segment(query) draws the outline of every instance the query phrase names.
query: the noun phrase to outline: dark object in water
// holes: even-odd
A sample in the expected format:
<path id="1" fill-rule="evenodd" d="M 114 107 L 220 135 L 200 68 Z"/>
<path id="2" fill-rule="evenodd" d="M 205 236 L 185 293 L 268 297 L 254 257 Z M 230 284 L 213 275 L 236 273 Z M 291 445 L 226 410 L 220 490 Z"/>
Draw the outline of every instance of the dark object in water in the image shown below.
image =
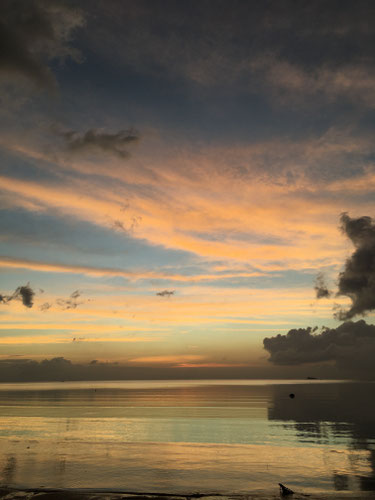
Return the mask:
<path id="1" fill-rule="evenodd" d="M 295 493 L 293 491 L 282 484 L 280 483 L 278 483 L 280 487 L 280 492 L 282 496 L 291 495 Z"/>
<path id="2" fill-rule="evenodd" d="M 296 396 L 294 395 L 296 394 L 292 393 L 288 395 L 290 396 L 289 397 L 292 399 Z"/>
<path id="3" fill-rule="evenodd" d="M 309 380 L 317 380 L 317 377 L 307 376 L 306 379 Z"/>

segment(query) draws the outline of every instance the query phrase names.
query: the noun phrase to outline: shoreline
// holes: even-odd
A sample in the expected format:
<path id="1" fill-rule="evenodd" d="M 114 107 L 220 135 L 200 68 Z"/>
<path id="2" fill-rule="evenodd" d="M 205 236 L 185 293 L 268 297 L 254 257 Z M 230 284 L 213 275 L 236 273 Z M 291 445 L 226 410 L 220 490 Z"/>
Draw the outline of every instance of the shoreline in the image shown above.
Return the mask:
<path id="1" fill-rule="evenodd" d="M 0 499 L 7 500 L 29 500 L 33 499 L 48 500 L 124 500 L 193 500 L 197 499 L 208 500 L 278 500 L 282 499 L 297 500 L 329 500 L 360 499 L 364 500 L 371 499 L 375 499 L 375 491 L 338 491 L 319 493 L 310 493 L 296 492 L 291 495 L 281 495 L 277 487 L 271 492 L 251 492 L 244 494 L 239 494 L 235 493 L 231 494 L 210 493 L 202 494 L 196 492 L 184 494 L 139 492 L 130 492 L 113 489 L 67 488 L 18 488 L 0 485 Z"/>

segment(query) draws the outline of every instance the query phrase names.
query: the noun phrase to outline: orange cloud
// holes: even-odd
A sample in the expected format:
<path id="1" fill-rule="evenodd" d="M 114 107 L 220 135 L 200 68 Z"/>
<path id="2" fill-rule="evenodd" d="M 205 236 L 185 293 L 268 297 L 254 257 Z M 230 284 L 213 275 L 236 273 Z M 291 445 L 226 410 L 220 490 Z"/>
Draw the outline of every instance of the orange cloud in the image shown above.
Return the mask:
<path id="1" fill-rule="evenodd" d="M 5 256 L 0 256 L 0 267 L 7 268 L 21 268 L 44 272 L 67 273 L 84 274 L 90 276 L 96 276 L 101 277 L 106 276 L 113 277 L 118 276 L 132 280 L 147 279 L 161 279 L 185 282 L 191 282 L 240 277 L 251 277 L 265 275 L 261 272 L 251 272 L 247 271 L 234 273 L 227 272 L 219 274 L 201 274 L 189 276 L 180 274 L 172 274 L 164 271 L 159 272 L 143 270 L 135 271 L 88 266 L 71 265 L 34 261 L 23 259 L 17 259 Z"/>
<path id="2" fill-rule="evenodd" d="M 73 337 L 68 338 L 43 335 L 30 335 L 28 336 L 6 336 L 0 337 L 0 344 L 8 345 L 35 344 L 65 344 L 73 342 Z M 95 342 L 111 343 L 115 342 L 124 343 L 153 342 L 160 341 L 160 338 L 138 337 L 111 337 L 89 337 L 79 338 L 79 342 L 91 343 Z"/>
<path id="3" fill-rule="evenodd" d="M 204 358 L 204 356 L 196 355 L 158 355 L 154 356 L 150 356 L 140 357 L 134 358 L 129 360 L 130 363 L 143 364 L 143 363 L 148 364 L 172 364 L 174 365 L 191 361 L 198 361 Z"/>

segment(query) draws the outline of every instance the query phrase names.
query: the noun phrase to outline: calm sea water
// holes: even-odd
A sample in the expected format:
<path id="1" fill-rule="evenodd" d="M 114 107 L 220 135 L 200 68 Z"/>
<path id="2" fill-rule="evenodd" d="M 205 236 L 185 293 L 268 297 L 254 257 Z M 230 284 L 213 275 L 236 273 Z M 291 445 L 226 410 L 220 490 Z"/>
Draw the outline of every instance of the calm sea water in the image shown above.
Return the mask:
<path id="1" fill-rule="evenodd" d="M 295 490 L 317 492 L 339 490 L 375 490 L 375 383 L 324 382 L 315 380 L 294 382 L 278 381 L 218 381 L 82 382 L 15 384 L 0 384 L 0 483 L 20 487 L 109 488 L 129 491 L 185 493 L 196 492 L 229 493 L 262 492 L 274 490 L 281 481 Z"/>

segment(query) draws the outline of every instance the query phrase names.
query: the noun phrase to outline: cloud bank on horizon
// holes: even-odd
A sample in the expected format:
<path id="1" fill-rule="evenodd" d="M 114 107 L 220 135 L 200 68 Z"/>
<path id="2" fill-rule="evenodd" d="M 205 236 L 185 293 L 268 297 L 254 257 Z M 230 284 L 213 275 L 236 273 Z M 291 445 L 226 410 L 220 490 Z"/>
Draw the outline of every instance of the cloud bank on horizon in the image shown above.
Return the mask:
<path id="1" fill-rule="evenodd" d="M 337 328 L 337 319 L 347 321 L 361 314 L 372 314 L 374 303 L 373 251 L 374 247 L 374 220 L 361 214 L 374 214 L 375 174 L 373 130 L 375 102 L 375 12 L 372 1 L 252 2 L 217 0 L 182 2 L 171 0 L 51 0 L 5 0 L 1 3 L 0 70 L 0 262 L 1 290 L 16 290 L 1 296 L 0 357 L 22 356 L 26 359 L 64 358 L 76 363 L 115 361 L 125 364 L 138 360 L 161 369 L 173 359 L 175 369 L 226 370 L 228 378 L 244 365 L 255 368 L 251 373 L 285 375 L 288 365 L 266 363 L 261 341 L 272 332 L 303 328 L 313 316 L 318 327 Z M 340 222 L 347 239 L 337 237 L 337 216 L 345 210 Z M 340 298 L 341 307 L 332 318 L 332 303 Z M 356 249 L 342 268 L 348 253 L 348 241 Z M 331 350 L 343 349 L 337 337 Z M 274 343 L 272 357 L 277 360 L 278 343 Z M 311 284 L 319 271 L 315 284 L 316 302 Z M 331 284 L 338 275 L 337 291 Z"/>

